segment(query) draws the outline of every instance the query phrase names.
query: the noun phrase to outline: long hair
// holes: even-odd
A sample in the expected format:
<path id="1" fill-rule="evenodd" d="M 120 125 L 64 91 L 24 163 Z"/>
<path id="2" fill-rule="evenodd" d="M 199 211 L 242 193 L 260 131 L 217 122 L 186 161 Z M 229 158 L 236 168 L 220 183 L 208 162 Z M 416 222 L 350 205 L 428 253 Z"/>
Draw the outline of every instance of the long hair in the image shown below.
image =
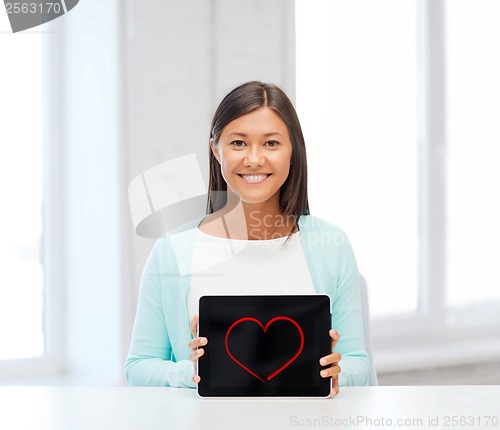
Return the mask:
<path id="1" fill-rule="evenodd" d="M 252 81 L 241 85 L 234 89 L 222 100 L 215 113 L 212 121 L 210 137 L 216 146 L 223 130 L 230 122 L 261 107 L 267 107 L 273 110 L 283 121 L 287 127 L 292 145 L 292 151 L 290 171 L 286 180 L 280 189 L 279 202 L 280 211 L 286 216 L 293 216 L 295 227 L 301 215 L 309 215 L 309 208 L 307 190 L 307 164 L 305 143 L 300 123 L 293 105 L 285 93 L 277 85 L 263 83 L 258 81 Z M 206 213 L 210 214 L 222 208 L 227 202 L 227 185 L 222 175 L 220 165 L 209 148 L 209 183 Z"/>

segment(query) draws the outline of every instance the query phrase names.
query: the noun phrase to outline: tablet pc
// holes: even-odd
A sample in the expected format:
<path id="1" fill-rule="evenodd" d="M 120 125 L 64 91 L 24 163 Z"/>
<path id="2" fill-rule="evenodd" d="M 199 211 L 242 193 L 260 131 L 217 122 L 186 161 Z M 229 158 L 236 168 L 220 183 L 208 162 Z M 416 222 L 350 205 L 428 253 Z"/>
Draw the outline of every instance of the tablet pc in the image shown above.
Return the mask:
<path id="1" fill-rule="evenodd" d="M 330 300 L 327 295 L 299 295 L 295 296 L 204 296 L 199 299 L 199 335 L 208 338 L 208 344 L 204 347 L 205 353 L 198 361 L 198 373 L 202 380 L 198 384 L 198 394 L 203 397 L 329 397 L 331 388 L 331 378 L 322 378 L 319 371 L 323 368 L 319 363 L 320 358 L 331 353 L 331 340 L 329 333 L 331 326 L 331 309 Z"/>

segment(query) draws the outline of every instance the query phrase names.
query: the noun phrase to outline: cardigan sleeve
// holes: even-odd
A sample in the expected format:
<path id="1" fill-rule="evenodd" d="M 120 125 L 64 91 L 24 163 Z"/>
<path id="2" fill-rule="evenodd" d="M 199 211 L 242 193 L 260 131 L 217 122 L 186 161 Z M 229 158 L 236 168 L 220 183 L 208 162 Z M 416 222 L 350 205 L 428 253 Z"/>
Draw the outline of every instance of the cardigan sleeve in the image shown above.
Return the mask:
<path id="1" fill-rule="evenodd" d="M 370 364 L 366 349 L 363 322 L 361 298 L 360 293 L 359 274 L 353 250 L 346 236 L 339 246 L 336 293 L 332 300 L 332 328 L 338 331 L 340 339 L 335 350 L 341 353 L 342 359 L 339 364 L 342 370 L 339 376 L 339 386 L 368 385 L 369 381 Z"/>
<path id="2" fill-rule="evenodd" d="M 145 266 L 141 279 L 138 304 L 129 353 L 125 365 L 126 380 L 130 386 L 160 386 L 183 387 L 194 387 L 192 380 L 194 369 L 192 362 L 188 360 L 175 361 L 165 319 L 162 296 L 162 278 L 160 270 L 159 260 L 167 257 L 162 248 L 163 244 L 161 238 L 155 245 Z"/>
<path id="3" fill-rule="evenodd" d="M 317 293 L 328 294 L 331 300 L 332 308 L 332 328 L 340 334 L 340 339 L 334 351 L 341 353 L 339 381 L 339 386 L 358 385 L 368 385 L 371 366 L 366 349 L 363 322 L 363 317 L 360 290 L 359 274 L 355 257 L 347 235 L 335 225 L 314 216 L 301 216 L 299 222 L 304 249 L 309 266 L 312 279 Z"/>
<path id="4" fill-rule="evenodd" d="M 369 385 L 370 364 L 366 350 L 363 323 L 363 319 L 359 281 L 359 274 L 355 259 L 350 245 L 344 245 L 339 260 L 339 272 L 337 280 L 337 294 L 332 306 L 332 323 L 341 336 L 336 349 L 343 357 L 339 364 L 342 370 L 339 376 L 339 385 Z"/>

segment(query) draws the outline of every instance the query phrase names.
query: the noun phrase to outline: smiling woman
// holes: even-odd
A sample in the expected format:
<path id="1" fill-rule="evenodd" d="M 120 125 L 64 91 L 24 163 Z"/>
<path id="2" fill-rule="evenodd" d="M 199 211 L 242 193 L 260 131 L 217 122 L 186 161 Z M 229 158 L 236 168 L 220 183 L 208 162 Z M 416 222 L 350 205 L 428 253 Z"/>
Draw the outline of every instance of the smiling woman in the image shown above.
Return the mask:
<path id="1" fill-rule="evenodd" d="M 279 190 L 288 177 L 292 151 L 292 144 L 285 124 L 275 112 L 267 107 L 262 107 L 235 120 L 226 126 L 219 138 L 219 143 L 211 139 L 211 149 L 221 166 L 221 173 L 227 185 L 233 193 L 228 194 L 228 198 L 239 198 L 239 200 L 251 203 L 267 202 L 278 209 L 279 195 Z M 246 187 L 245 184 L 266 185 L 261 187 Z"/>
<path id="2" fill-rule="evenodd" d="M 281 188 L 289 176 L 292 151 L 292 145 L 286 125 L 276 113 L 268 107 L 261 107 L 230 122 L 224 129 L 217 142 L 212 138 L 210 142 L 211 151 L 219 164 L 221 173 L 228 191 L 226 209 L 221 209 L 200 226 L 201 230 L 213 234 L 217 232 L 206 226 L 241 203 L 243 208 L 250 208 L 254 219 L 261 214 L 268 217 L 281 217 L 279 201 Z M 293 228 L 294 224 L 287 223 L 281 227 L 284 234 Z M 262 238 L 249 236 L 244 230 L 242 238 L 251 240 Z M 245 219 L 250 219 L 249 211 Z"/>
<path id="3" fill-rule="evenodd" d="M 209 295 L 308 295 L 317 293 L 330 295 L 332 306 L 331 354 L 316 357 L 317 371 L 321 378 L 331 378 L 333 395 L 337 393 L 340 385 L 367 385 L 371 365 L 365 349 L 357 265 L 347 237 L 338 227 L 310 215 L 307 194 L 307 167 L 305 143 L 294 107 L 284 92 L 276 86 L 257 82 L 249 82 L 236 88 L 225 97 L 214 114 L 209 144 L 210 178 L 206 216 L 187 223 L 159 240 L 152 251 L 142 277 L 139 305 L 126 370 L 128 382 L 133 385 L 151 385 L 193 387 L 201 380 L 197 371 L 197 361 L 205 352 L 204 347 L 211 344 L 209 339 L 197 335 L 199 297 Z M 339 362 L 342 358 L 342 373 Z"/>
<path id="4" fill-rule="evenodd" d="M 230 132 L 241 134 L 226 142 L 245 146 L 241 138 L 246 131 L 237 129 L 241 126 L 249 127 L 254 135 L 260 133 L 261 145 L 266 144 L 269 150 L 278 150 L 282 153 L 282 146 L 288 147 L 291 151 L 287 169 L 291 165 L 295 165 L 295 169 L 290 169 L 281 189 L 279 201 L 280 211 L 287 215 L 299 216 L 309 214 L 307 190 L 307 166 L 305 144 L 300 123 L 294 108 L 292 104 L 284 92 L 272 85 L 265 85 L 259 82 L 250 82 L 231 91 L 224 99 L 215 113 L 212 123 L 209 158 L 210 172 L 209 193 L 207 205 L 207 212 L 211 213 L 220 209 L 227 203 L 227 184 L 219 166 L 219 160 L 215 157 L 214 147 L 222 137 L 226 139 Z M 240 173 L 252 173 L 258 170 L 251 165 L 244 168 Z M 225 130 L 225 126 L 230 126 L 232 130 Z M 265 123 L 258 122 L 265 119 Z"/>

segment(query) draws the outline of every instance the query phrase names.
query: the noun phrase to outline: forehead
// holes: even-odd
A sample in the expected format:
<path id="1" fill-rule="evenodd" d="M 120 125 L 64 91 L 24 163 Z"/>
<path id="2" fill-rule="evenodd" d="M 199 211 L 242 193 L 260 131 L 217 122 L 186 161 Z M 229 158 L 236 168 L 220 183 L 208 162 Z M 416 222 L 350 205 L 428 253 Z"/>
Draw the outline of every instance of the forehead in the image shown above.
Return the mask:
<path id="1" fill-rule="evenodd" d="M 232 133 L 244 134 L 249 136 L 252 135 L 260 135 L 279 134 L 288 137 L 288 130 L 286 125 L 277 113 L 268 107 L 261 107 L 230 122 L 222 131 L 222 135 L 228 135 Z"/>

